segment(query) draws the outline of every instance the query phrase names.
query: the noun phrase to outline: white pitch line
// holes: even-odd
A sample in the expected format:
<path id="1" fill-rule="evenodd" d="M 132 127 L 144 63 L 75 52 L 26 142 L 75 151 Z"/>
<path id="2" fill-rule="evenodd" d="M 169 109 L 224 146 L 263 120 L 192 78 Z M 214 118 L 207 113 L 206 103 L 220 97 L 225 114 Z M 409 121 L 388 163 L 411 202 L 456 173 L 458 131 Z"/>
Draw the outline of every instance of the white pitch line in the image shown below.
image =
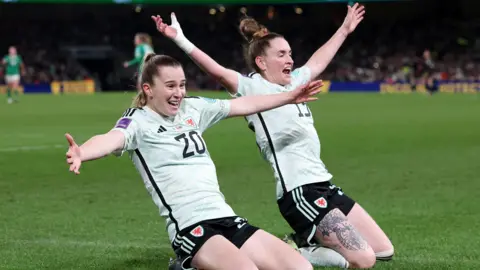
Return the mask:
<path id="1" fill-rule="evenodd" d="M 0 148 L 0 152 L 8 152 L 27 151 L 33 151 L 49 149 L 54 148 L 63 148 L 67 149 L 67 146 L 65 145 L 56 144 L 54 145 L 44 145 L 30 146 L 12 147 Z"/>

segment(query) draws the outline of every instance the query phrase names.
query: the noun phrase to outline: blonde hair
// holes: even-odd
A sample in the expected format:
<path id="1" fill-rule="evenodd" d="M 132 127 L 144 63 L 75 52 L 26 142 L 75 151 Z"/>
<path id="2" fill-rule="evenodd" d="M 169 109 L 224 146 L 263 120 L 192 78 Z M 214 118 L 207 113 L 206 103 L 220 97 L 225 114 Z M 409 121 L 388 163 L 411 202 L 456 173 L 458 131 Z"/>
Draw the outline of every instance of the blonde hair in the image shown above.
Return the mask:
<path id="1" fill-rule="evenodd" d="M 142 42 L 147 44 L 151 46 L 152 46 L 152 43 L 150 35 L 146 33 L 138 33 L 134 36 L 137 38 Z"/>
<path id="2" fill-rule="evenodd" d="M 144 62 L 137 84 L 137 94 L 134 98 L 132 102 L 132 107 L 136 108 L 140 108 L 147 105 L 148 100 L 147 96 L 143 90 L 142 85 L 146 83 L 150 84 L 152 86 L 155 84 L 153 79 L 155 76 L 159 76 L 159 67 L 182 67 L 181 63 L 175 59 L 167 55 L 157 55 L 154 53 L 149 53 L 145 58 Z"/>

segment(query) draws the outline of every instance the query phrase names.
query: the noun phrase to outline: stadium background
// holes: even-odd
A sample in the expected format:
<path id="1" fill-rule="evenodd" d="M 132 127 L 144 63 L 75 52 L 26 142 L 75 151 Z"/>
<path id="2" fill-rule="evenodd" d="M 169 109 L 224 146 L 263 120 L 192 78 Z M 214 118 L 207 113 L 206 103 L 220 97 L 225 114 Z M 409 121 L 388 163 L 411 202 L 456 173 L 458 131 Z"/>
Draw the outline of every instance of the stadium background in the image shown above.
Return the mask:
<path id="1" fill-rule="evenodd" d="M 183 61 L 187 72 L 190 89 L 220 89 L 219 85 L 203 73 L 170 41 L 157 34 L 148 15 L 158 13 L 168 17 L 168 10 L 178 11 L 180 19 L 187 35 L 196 44 L 225 66 L 248 73 L 241 56 L 240 36 L 236 27 L 243 7 L 249 15 L 259 19 L 273 30 L 283 33 L 291 43 L 296 64 L 304 63 L 319 45 L 326 41 L 344 19 L 345 3 L 329 3 L 290 1 L 286 4 L 252 5 L 253 0 L 244 5 L 234 4 L 218 5 L 199 2 L 195 5 L 153 4 L 159 1 L 138 1 L 146 4 L 115 4 L 111 1 L 90 1 L 98 4 L 33 4 L 19 0 L 17 4 L 2 4 L 0 12 L 1 20 L 0 30 L 4 38 L 0 42 L 0 51 L 6 52 L 9 45 L 15 44 L 24 57 L 28 71 L 23 83 L 24 93 L 57 93 L 62 89 L 66 92 L 120 91 L 132 88 L 132 79 L 136 66 L 125 70 L 122 66 L 123 61 L 132 58 L 133 50 L 132 38 L 136 32 L 146 32 L 153 36 L 153 44 L 157 53 L 166 53 Z M 347 41 L 322 77 L 326 82 L 325 91 L 368 91 L 409 92 L 415 83 L 417 91 L 425 91 L 426 70 L 430 69 L 423 56 L 424 50 L 430 50 L 434 67 L 430 76 L 439 80 L 439 91 L 450 92 L 458 91 L 471 92 L 479 90 L 480 68 L 478 61 L 480 44 L 477 21 L 478 2 L 464 0 L 452 2 L 422 1 L 367 1 L 368 15 L 360 27 Z M 51 83 L 88 79 L 88 83 Z"/>
<path id="2" fill-rule="evenodd" d="M 132 101 L 135 67 L 124 69 L 121 63 L 133 57 L 133 36 L 137 31 L 152 34 L 155 51 L 174 56 L 184 64 L 192 95 L 229 98 L 219 85 L 206 76 L 172 43 L 156 33 L 150 14 L 159 14 L 168 18 L 170 11 L 175 11 L 188 38 L 222 64 L 247 74 L 241 55 L 240 38 L 236 27 L 243 9 L 272 29 L 285 35 L 291 44 L 297 66 L 303 64 L 313 52 L 331 36 L 342 21 L 346 13 L 345 2 L 317 1 L 258 4 L 253 0 L 237 4 L 218 5 L 209 1 L 172 1 L 161 5 L 145 1 L 141 4 L 117 4 L 107 0 L 89 4 L 73 4 L 68 1 L 17 1 L 0 4 L 0 52 L 7 53 L 8 46 L 16 45 L 25 62 L 27 73 L 22 79 L 24 94 L 16 104 L 0 103 L 0 269 L 165 269 L 172 252 L 165 231 L 164 224 L 129 159 L 111 157 L 82 165 L 81 176 L 70 175 L 64 160 L 66 144 L 63 134 L 68 131 L 81 143 L 93 135 L 108 131 Z M 310 105 L 322 143 L 322 158 L 334 176 L 334 182 L 364 206 L 391 238 L 397 252 L 393 262 L 377 264 L 376 269 L 480 269 L 480 238 L 476 228 L 479 223 L 480 121 L 479 88 L 480 71 L 479 1 L 426 1 L 361 1 L 368 8 L 365 20 L 347 40 L 329 67 L 322 75 L 329 93 Z M 291 231 L 278 212 L 274 199 L 274 182 L 271 170 L 259 154 L 251 131 L 246 127 L 244 119 L 229 119 L 215 126 L 205 134 L 208 149 L 216 165 L 222 192 L 237 213 L 248 218 L 250 222 L 280 237 Z M 431 96 L 423 93 L 428 80 L 438 83 L 441 93 Z M 376 94 L 380 92 L 409 93 L 404 95 Z M 423 56 L 428 48 L 432 58 Z"/>

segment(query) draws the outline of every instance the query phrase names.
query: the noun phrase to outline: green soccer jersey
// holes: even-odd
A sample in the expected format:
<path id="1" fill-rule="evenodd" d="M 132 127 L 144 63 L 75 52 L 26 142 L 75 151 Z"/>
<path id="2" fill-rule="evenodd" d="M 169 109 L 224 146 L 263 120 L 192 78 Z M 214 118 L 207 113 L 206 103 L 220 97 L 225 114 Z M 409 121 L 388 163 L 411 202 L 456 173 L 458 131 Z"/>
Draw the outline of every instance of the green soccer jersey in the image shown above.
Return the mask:
<path id="1" fill-rule="evenodd" d="M 3 60 L 6 64 L 6 70 L 5 74 L 8 75 L 19 75 L 20 73 L 20 67 L 22 63 L 22 60 L 20 56 L 18 55 L 10 56 L 12 55 L 8 55 L 4 57 Z"/>
<path id="2" fill-rule="evenodd" d="M 154 52 L 152 47 L 149 45 L 144 43 L 136 46 L 134 54 L 135 58 L 131 60 L 128 62 L 128 66 L 135 65 L 133 64 L 138 64 L 138 68 L 139 72 L 140 72 L 143 66 L 143 63 L 146 56 L 147 55 Z"/>

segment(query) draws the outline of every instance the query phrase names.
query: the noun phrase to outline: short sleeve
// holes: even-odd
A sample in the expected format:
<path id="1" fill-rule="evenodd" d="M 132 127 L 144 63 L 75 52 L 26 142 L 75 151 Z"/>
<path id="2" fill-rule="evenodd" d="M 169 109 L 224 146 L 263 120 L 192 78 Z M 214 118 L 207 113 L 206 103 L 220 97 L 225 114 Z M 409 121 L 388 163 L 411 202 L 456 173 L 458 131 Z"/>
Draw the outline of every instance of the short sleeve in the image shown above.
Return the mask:
<path id="1" fill-rule="evenodd" d="M 236 97 L 249 96 L 256 95 L 269 94 L 268 90 L 270 89 L 260 81 L 251 77 L 250 75 L 248 76 L 243 75 L 239 73 L 237 73 L 238 79 L 238 84 L 237 93 L 231 96 Z"/>
<path id="2" fill-rule="evenodd" d="M 298 86 L 306 83 L 310 81 L 311 79 L 311 72 L 310 68 L 305 65 L 292 71 L 292 80 L 291 82 L 292 90 Z"/>
<path id="3" fill-rule="evenodd" d="M 137 46 L 135 49 L 135 58 L 141 58 L 142 56 L 142 48 L 141 46 Z"/>
<path id="4" fill-rule="evenodd" d="M 141 132 L 140 125 L 137 119 L 136 121 L 133 117 L 125 116 L 118 120 L 116 124 L 112 130 L 116 130 L 122 132 L 125 137 L 125 142 L 123 148 L 120 150 L 113 153 L 117 156 L 121 156 L 125 151 L 129 151 L 134 150 L 138 148 L 141 136 Z"/>
<path id="5" fill-rule="evenodd" d="M 199 97 L 195 105 L 196 109 L 200 112 L 200 116 L 199 127 L 202 132 L 215 124 L 221 120 L 227 118 L 230 112 L 230 100 L 214 99 Z"/>

